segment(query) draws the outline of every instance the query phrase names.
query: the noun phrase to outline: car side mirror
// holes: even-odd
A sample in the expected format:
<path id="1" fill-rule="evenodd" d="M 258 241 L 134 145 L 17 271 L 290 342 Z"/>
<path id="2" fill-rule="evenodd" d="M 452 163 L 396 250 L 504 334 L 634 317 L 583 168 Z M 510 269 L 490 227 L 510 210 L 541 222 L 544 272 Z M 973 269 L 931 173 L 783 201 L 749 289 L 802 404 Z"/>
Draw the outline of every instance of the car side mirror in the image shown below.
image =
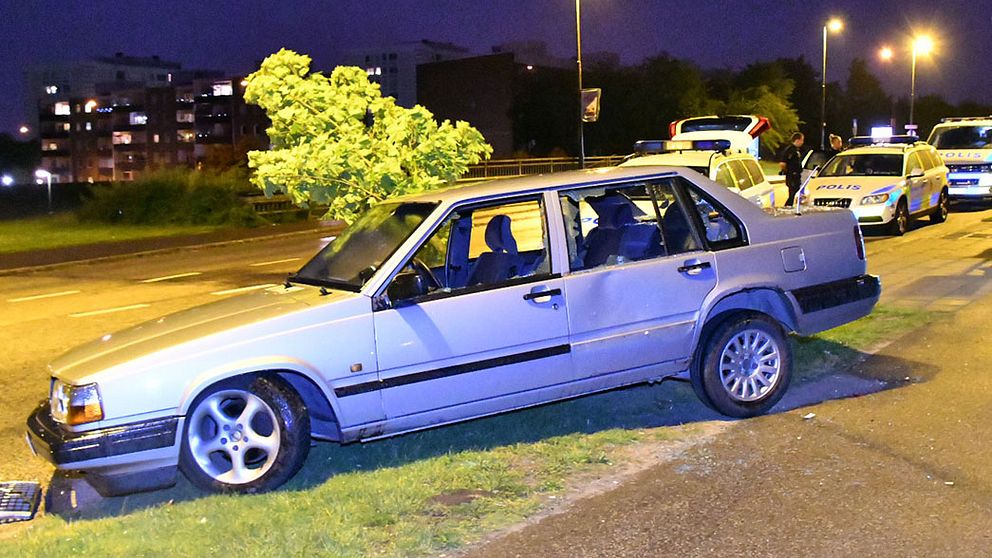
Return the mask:
<path id="1" fill-rule="evenodd" d="M 407 272 L 399 274 L 395 277 L 387 288 L 386 293 L 390 300 L 394 302 L 401 301 L 408 301 L 428 293 L 428 288 L 422 276 L 415 272 Z"/>
<path id="2" fill-rule="evenodd" d="M 923 177 L 924 173 L 923 169 L 919 168 L 913 168 L 910 172 L 908 176 L 908 178 L 916 178 Z"/>

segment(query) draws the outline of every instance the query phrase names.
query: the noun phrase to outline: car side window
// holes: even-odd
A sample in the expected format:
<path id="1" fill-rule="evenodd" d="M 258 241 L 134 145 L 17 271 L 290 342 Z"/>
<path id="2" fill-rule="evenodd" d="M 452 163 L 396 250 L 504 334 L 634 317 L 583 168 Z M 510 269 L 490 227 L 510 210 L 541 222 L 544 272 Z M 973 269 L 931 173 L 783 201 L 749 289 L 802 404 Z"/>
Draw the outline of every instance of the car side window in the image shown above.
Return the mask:
<path id="1" fill-rule="evenodd" d="M 455 293 L 461 290 L 472 291 L 495 287 L 514 280 L 550 273 L 549 246 L 544 208 L 540 197 L 498 204 L 473 205 L 456 208 L 418 249 L 386 290 L 391 300 L 416 298 L 438 292 Z"/>
<path id="2" fill-rule="evenodd" d="M 718 166 L 714 181 L 728 188 L 736 190 L 737 188 L 737 183 L 733 175 L 730 170 L 729 163 L 725 163 Z"/>
<path id="3" fill-rule="evenodd" d="M 746 169 L 741 161 L 737 160 L 732 160 L 729 164 L 734 175 L 736 184 L 739 190 L 745 190 L 751 188 L 753 184 L 747 170 Z"/>
<path id="4" fill-rule="evenodd" d="M 696 187 L 688 186 L 686 190 L 705 233 L 705 237 L 709 248 L 716 250 L 739 246 L 744 244 L 744 238 L 739 224 L 727 211 L 705 196 Z"/>
<path id="5" fill-rule="evenodd" d="M 904 175 L 908 175 L 915 169 L 924 169 L 923 164 L 917 154 L 918 153 L 909 153 L 906 158 L 906 165 L 904 171 Z"/>
<path id="6" fill-rule="evenodd" d="M 929 158 L 934 168 L 939 167 L 944 164 L 941 158 L 934 148 L 932 147 L 922 152 L 925 156 Z"/>
<path id="7" fill-rule="evenodd" d="M 571 271 L 580 271 L 644 260 L 700 248 L 686 215 L 677 200 L 671 178 L 620 185 L 566 190 L 559 193 L 563 216 Z"/>
<path id="8" fill-rule="evenodd" d="M 748 159 L 743 161 L 744 166 L 750 175 L 753 184 L 761 184 L 766 180 L 758 162 L 752 159 Z"/>

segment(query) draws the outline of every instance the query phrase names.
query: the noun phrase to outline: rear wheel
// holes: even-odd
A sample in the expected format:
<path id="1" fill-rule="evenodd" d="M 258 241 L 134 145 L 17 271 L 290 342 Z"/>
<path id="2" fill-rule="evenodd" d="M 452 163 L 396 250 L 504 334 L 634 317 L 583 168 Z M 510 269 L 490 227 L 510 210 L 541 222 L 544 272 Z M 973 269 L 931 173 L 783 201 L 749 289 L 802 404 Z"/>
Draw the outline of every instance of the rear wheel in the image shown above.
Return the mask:
<path id="1" fill-rule="evenodd" d="M 185 422 L 180 459 L 180 468 L 189 480 L 202 489 L 211 491 L 253 493 L 274 489 L 288 480 L 300 469 L 309 451 L 310 437 L 309 416 L 299 395 L 286 383 L 274 377 L 238 377 L 219 383 L 197 397 Z"/>
<path id="2" fill-rule="evenodd" d="M 910 218 L 905 198 L 898 201 L 894 217 L 888 226 L 890 234 L 894 236 L 903 236 L 908 229 Z"/>
<path id="3" fill-rule="evenodd" d="M 778 323 L 763 315 L 743 313 L 730 316 L 719 325 L 701 346 L 703 351 L 691 373 L 693 387 L 702 400 L 716 411 L 731 417 L 744 418 L 766 413 L 782 398 L 791 379 L 792 367 L 792 355 L 786 334 Z"/>
<path id="4" fill-rule="evenodd" d="M 934 211 L 930 216 L 930 221 L 935 224 L 937 224 L 945 222 L 949 214 L 950 206 L 949 198 L 946 190 L 942 190 L 939 197 L 938 204 Z"/>

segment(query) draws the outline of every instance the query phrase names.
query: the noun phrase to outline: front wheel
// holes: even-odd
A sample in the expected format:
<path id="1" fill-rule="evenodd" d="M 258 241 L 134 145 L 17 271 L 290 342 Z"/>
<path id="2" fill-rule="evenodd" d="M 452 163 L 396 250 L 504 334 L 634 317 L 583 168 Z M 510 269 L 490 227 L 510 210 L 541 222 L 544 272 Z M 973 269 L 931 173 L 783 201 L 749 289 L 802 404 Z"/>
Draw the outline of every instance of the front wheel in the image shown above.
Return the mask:
<path id="1" fill-rule="evenodd" d="M 310 438 L 309 416 L 300 397 L 289 385 L 277 378 L 261 377 L 239 377 L 224 381 L 206 390 L 193 404 L 185 422 L 179 467 L 192 483 L 207 491 L 251 493 L 271 490 L 283 484 L 300 469 L 309 452 Z"/>
<path id="2" fill-rule="evenodd" d="M 907 232 L 910 218 L 908 208 L 905 199 L 900 199 L 897 204 L 896 210 L 893 218 L 890 222 L 888 226 L 890 234 L 894 236 L 902 236 Z"/>
<path id="3" fill-rule="evenodd" d="M 723 321 L 712 333 L 701 347 L 704 352 L 691 372 L 691 379 L 696 392 L 705 403 L 718 412 L 731 417 L 746 418 L 766 413 L 782 398 L 791 379 L 792 369 L 792 356 L 787 337 L 781 326 L 767 317 L 755 314 L 736 314 Z"/>

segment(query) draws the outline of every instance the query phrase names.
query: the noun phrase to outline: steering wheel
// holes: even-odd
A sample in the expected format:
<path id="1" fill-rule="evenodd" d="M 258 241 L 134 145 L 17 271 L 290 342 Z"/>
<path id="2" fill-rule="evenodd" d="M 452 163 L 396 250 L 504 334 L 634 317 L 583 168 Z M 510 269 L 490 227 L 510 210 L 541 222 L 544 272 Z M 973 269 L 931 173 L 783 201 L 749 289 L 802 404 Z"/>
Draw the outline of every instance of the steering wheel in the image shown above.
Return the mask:
<path id="1" fill-rule="evenodd" d="M 441 289 L 442 285 L 433 272 L 423 261 L 416 257 L 411 259 L 410 265 L 417 274 L 419 276 L 427 283 L 429 290 L 434 290 Z"/>

